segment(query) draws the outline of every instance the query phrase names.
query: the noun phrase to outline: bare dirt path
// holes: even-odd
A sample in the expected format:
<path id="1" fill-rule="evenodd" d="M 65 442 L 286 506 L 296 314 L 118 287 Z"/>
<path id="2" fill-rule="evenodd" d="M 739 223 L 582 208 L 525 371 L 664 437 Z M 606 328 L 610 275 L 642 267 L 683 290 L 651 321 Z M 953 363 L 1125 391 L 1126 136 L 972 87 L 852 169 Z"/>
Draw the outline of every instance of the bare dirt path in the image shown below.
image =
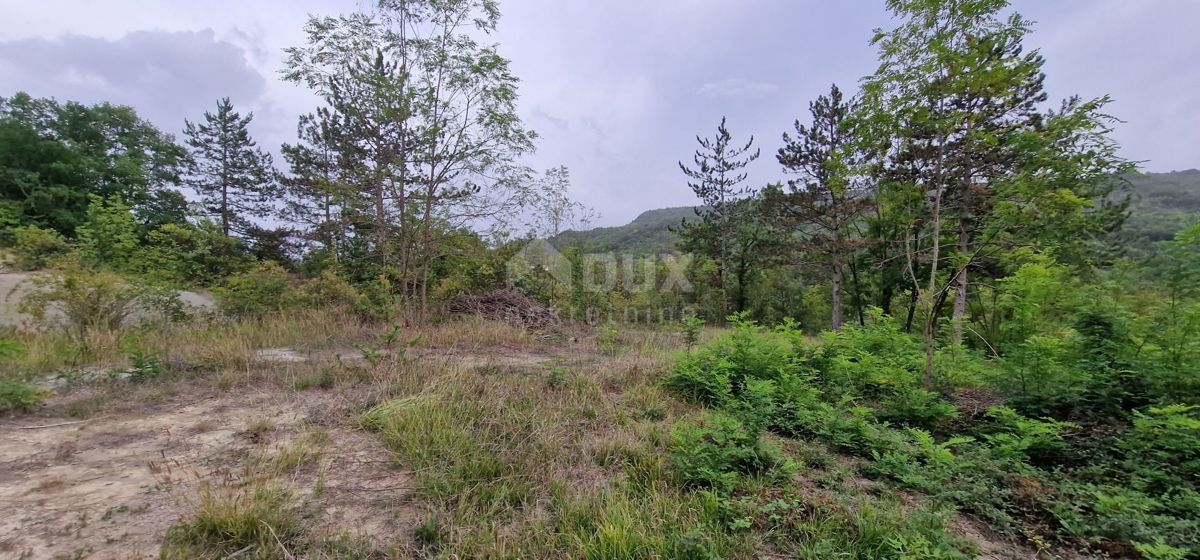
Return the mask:
<path id="1" fill-rule="evenodd" d="M 324 433 L 320 462 L 288 475 L 289 481 L 301 493 L 309 491 L 319 472 L 323 487 L 320 499 L 323 513 L 320 524 L 332 533 L 382 538 L 394 537 L 403 521 L 393 512 L 407 500 L 407 475 L 392 468 L 391 457 L 375 439 L 351 426 L 334 395 L 327 392 L 290 393 L 272 389 L 241 389 L 190 400 L 176 399 L 135 411 L 105 415 L 74 424 L 71 418 L 30 417 L 0 421 L 0 554 L 0 558 L 26 559 L 59 558 L 119 559 L 156 558 L 166 530 L 186 511 L 198 485 L 236 478 L 248 462 L 282 450 L 299 437 L 317 431 Z M 392 510 L 392 515 L 380 515 L 382 509 Z"/>

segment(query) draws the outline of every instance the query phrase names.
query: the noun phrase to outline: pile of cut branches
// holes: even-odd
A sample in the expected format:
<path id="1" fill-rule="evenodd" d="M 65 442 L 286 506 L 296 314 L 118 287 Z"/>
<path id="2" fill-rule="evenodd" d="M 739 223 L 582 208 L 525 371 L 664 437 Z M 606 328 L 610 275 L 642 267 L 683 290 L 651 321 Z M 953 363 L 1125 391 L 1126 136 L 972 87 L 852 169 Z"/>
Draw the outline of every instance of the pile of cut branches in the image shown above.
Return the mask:
<path id="1" fill-rule="evenodd" d="M 450 301 L 447 308 L 450 313 L 478 315 L 491 320 L 496 320 L 533 330 L 541 330 L 560 325 L 563 321 L 555 312 L 517 291 L 504 289 L 477 294 L 472 294 L 460 296 Z"/>

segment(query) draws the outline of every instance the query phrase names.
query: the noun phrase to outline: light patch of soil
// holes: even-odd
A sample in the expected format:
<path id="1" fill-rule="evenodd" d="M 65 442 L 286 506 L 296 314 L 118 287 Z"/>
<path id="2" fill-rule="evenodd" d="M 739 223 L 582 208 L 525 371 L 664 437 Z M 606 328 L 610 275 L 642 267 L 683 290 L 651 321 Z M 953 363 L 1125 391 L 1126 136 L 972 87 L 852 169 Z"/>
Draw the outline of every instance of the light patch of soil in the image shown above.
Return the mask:
<path id="1" fill-rule="evenodd" d="M 354 428 L 330 394 L 318 392 L 291 394 L 274 389 L 227 392 L 191 401 L 179 400 L 77 422 L 67 418 L 28 418 L 0 421 L 0 503 L 5 503 L 0 521 L 0 558 L 50 558 L 83 553 L 90 559 L 156 558 L 166 530 L 185 513 L 199 483 L 219 483 L 242 472 L 247 462 L 283 449 L 303 432 L 316 428 L 327 432 L 321 463 L 305 466 L 285 478 L 298 494 L 310 494 L 320 472 L 326 488 L 316 499 L 324 515 L 315 524 L 323 531 L 390 542 L 410 526 L 402 510 L 408 502 L 408 474 L 395 469 L 392 458 L 373 437 Z M 247 428 L 265 418 L 274 428 L 264 434 L 247 433 Z"/>
<path id="2" fill-rule="evenodd" d="M 404 349 L 405 358 L 468 368 L 491 366 L 520 369 L 536 369 L 566 360 L 578 360 L 583 354 L 559 351 L 554 353 L 534 352 L 523 349 L 497 347 L 479 351 L 464 351 L 452 348 L 436 348 L 415 347 Z M 359 349 L 342 349 L 308 354 L 292 348 L 279 347 L 262 349 L 255 352 L 254 357 L 255 362 L 267 364 L 279 364 L 317 362 L 335 362 L 339 361 L 358 362 L 365 360 L 362 353 Z"/>
<path id="3" fill-rule="evenodd" d="M 308 361 L 308 357 L 301 353 L 291 348 L 267 348 L 256 351 L 253 357 L 253 361 L 268 363 L 300 363 Z"/>
<path id="4" fill-rule="evenodd" d="M 524 350 L 501 348 L 493 348 L 488 352 L 465 352 L 453 349 L 425 348 L 415 348 L 408 350 L 409 355 L 422 360 L 434 360 L 469 368 L 492 366 L 519 369 L 536 369 L 549 365 L 557 360 L 569 359 L 573 356 L 567 355 L 537 353 Z"/>

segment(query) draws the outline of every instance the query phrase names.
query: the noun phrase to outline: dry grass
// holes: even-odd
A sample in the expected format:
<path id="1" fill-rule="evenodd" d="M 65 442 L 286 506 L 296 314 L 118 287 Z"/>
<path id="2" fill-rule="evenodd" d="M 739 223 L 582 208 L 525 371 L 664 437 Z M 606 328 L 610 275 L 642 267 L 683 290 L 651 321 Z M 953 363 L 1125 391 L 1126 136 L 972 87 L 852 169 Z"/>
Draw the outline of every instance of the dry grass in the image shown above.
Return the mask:
<path id="1" fill-rule="evenodd" d="M 185 515 L 167 536 L 162 558 L 372 558 L 395 557 L 488 558 L 751 558 L 784 551 L 807 557 L 823 557 L 854 549 L 875 533 L 888 537 L 909 521 L 893 496 L 879 499 L 847 481 L 853 473 L 806 474 L 805 484 L 836 487 L 849 505 L 841 507 L 829 492 L 766 486 L 755 493 L 734 498 L 713 492 L 684 489 L 674 477 L 667 451 L 676 422 L 705 414 L 665 393 L 659 381 L 684 343 L 679 333 L 664 329 L 620 328 L 602 350 L 589 336 L 566 351 L 523 330 L 475 317 L 462 317 L 423 329 L 397 332 L 398 345 L 420 333 L 420 345 L 449 352 L 405 355 L 393 349 L 370 359 L 336 359 L 349 348 L 380 349 L 386 347 L 385 327 L 366 325 L 344 313 L 332 310 L 295 312 L 255 320 L 195 323 L 136 333 L 142 346 L 163 352 L 172 369 L 199 372 L 192 376 L 168 376 L 130 391 L 114 386 L 112 396 L 149 400 L 151 390 L 271 388 L 327 403 L 340 422 L 356 416 L 362 427 L 377 433 L 396 463 L 378 466 L 383 477 L 395 466 L 405 470 L 414 487 L 410 500 L 378 515 L 423 512 L 392 550 L 316 531 L 331 445 L 320 418 L 306 420 L 306 429 L 287 435 L 278 433 L 269 417 L 254 418 L 240 429 L 260 447 L 241 474 L 208 482 L 179 504 Z M 313 355 L 311 362 L 253 364 L 255 349 L 289 347 Z M 826 452 L 788 443 L 782 446 L 789 456 L 817 467 L 835 463 Z M 760 523 L 753 508 L 778 507 L 793 518 L 785 529 L 744 525 Z M 54 365 L 55 342 L 33 337 L 38 349 L 26 364 Z M 548 364 L 495 361 L 513 351 L 561 356 Z M 712 338 L 716 329 L 705 329 L 702 338 Z M 302 478 L 310 487 L 295 488 Z"/>
<path id="2" fill-rule="evenodd" d="M 416 536 L 426 553 L 468 557 L 590 557 L 594 558 L 685 557 L 689 545 L 728 553 L 749 550 L 744 539 L 703 529 L 714 521 L 715 509 L 701 497 L 682 494 L 666 481 L 662 447 L 677 410 L 663 405 L 653 369 L 662 367 L 666 354 L 665 337 L 637 336 L 640 343 L 608 361 L 574 368 L 536 368 L 525 370 L 448 367 L 363 414 L 362 425 L 379 432 L 399 461 L 416 474 L 419 494 L 434 510 Z"/>
<path id="3" fill-rule="evenodd" d="M 346 309 L 322 309 L 291 310 L 263 317 L 225 320 L 205 319 L 173 324 L 157 324 L 126 328 L 116 332 L 89 332 L 85 340 L 77 340 L 60 331 L 18 331 L 11 328 L 3 337 L 18 340 L 21 350 L 5 369 L 12 375 L 30 376 L 67 369 L 91 366 L 120 367 L 129 365 L 131 349 L 135 348 L 161 357 L 167 363 L 180 368 L 214 370 L 245 368 L 252 363 L 255 350 L 263 348 L 287 347 L 305 351 L 319 351 L 346 348 L 375 339 L 381 327 L 363 322 Z"/>
<path id="4" fill-rule="evenodd" d="M 77 340 L 60 331 L 19 331 L 9 328 L 0 337 L 17 341 L 21 351 L 0 368 L 0 379 L 28 380 L 41 375 L 97 367 L 129 368 L 134 350 L 156 357 L 172 369 L 183 371 L 246 371 L 263 367 L 255 362 L 256 351 L 268 348 L 287 348 L 302 354 L 357 354 L 360 348 L 382 348 L 386 344 L 380 339 L 389 326 L 364 322 L 348 310 L 332 308 L 289 310 L 264 317 L 223 320 L 203 319 L 177 324 L 158 324 L 126 328 L 118 332 L 90 332 L 86 340 Z M 538 346 L 538 339 L 527 331 L 499 322 L 466 315 L 420 329 L 401 329 L 396 345 L 400 347 L 413 338 L 422 346 L 472 352 L 485 348 Z M 326 380 L 311 380 L 315 385 L 328 385 Z"/>
<path id="5" fill-rule="evenodd" d="M 422 345 L 443 348 L 452 348 L 464 350 L 475 350 L 488 347 L 519 346 L 527 346 L 535 343 L 536 339 L 529 331 L 498 321 L 489 320 L 477 316 L 470 315 L 452 317 L 446 321 L 428 327 L 420 331 Z"/>

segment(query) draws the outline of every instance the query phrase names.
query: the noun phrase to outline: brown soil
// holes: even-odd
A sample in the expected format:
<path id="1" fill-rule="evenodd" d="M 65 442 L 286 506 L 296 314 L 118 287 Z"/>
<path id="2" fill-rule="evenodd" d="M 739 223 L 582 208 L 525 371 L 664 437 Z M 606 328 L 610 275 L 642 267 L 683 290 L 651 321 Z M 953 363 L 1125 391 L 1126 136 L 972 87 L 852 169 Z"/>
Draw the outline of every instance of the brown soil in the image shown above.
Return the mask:
<path id="1" fill-rule="evenodd" d="M 273 388 L 260 391 L 240 390 L 155 404 L 139 410 L 113 413 L 83 421 L 43 416 L 0 421 L 0 498 L 5 513 L 0 519 L 0 558 L 26 558 L 85 557 L 91 559 L 157 558 L 164 533 L 179 517 L 201 483 L 219 483 L 244 470 L 248 462 L 285 448 L 297 435 L 316 428 L 328 433 L 320 463 L 301 468 L 284 479 L 299 494 L 310 492 L 318 472 L 323 472 L 325 488 L 319 499 L 323 516 L 317 525 L 330 534 L 356 536 L 384 543 L 392 541 L 408 526 L 403 516 L 409 486 L 407 474 L 395 469 L 393 459 L 373 437 L 356 429 L 348 420 L 349 412 L 330 405 L 332 393 L 314 392 L 297 394 Z M 262 435 L 246 433 L 247 428 L 260 419 L 267 419 L 274 428 Z"/>

